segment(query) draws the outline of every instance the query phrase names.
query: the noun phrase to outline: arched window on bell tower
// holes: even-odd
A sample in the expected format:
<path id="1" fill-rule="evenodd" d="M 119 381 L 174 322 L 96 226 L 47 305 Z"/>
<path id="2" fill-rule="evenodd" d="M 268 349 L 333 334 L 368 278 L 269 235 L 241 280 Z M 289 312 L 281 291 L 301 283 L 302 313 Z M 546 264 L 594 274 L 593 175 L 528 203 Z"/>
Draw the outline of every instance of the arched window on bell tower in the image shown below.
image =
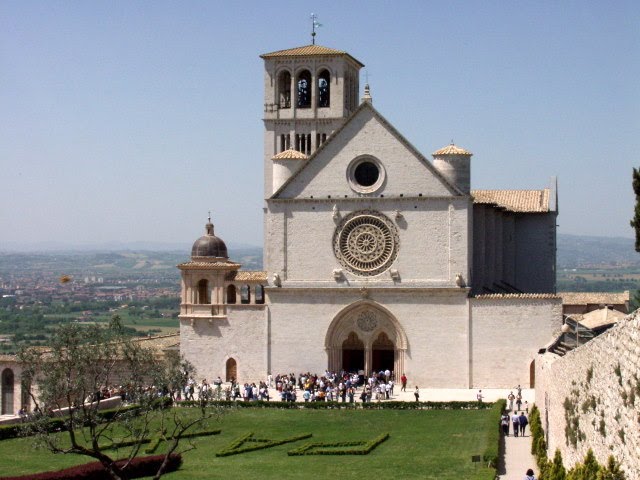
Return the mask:
<path id="1" fill-rule="evenodd" d="M 278 100 L 280 109 L 287 109 L 291 107 L 291 74 L 285 70 L 280 73 L 278 77 Z"/>
<path id="2" fill-rule="evenodd" d="M 330 75 L 329 71 L 325 69 L 320 72 L 318 78 L 318 107 L 322 108 L 325 107 L 330 107 Z"/>
<path id="3" fill-rule="evenodd" d="M 298 75 L 296 84 L 297 88 L 297 108 L 311 108 L 311 98 L 312 88 L 311 73 L 307 70 L 302 70 Z"/>

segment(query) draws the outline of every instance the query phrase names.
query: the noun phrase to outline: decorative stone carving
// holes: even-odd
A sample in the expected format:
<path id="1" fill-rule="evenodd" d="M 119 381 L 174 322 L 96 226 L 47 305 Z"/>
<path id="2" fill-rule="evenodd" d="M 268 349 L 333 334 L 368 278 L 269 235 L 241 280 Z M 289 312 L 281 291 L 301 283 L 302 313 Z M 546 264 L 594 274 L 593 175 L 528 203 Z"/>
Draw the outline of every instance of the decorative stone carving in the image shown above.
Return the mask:
<path id="1" fill-rule="evenodd" d="M 456 275 L 456 280 L 455 278 L 456 284 L 457 286 L 463 288 L 461 287 L 465 287 L 466 284 L 462 276 L 463 275 L 459 273 L 457 274 Z"/>
<path id="2" fill-rule="evenodd" d="M 334 204 L 332 211 L 332 218 L 335 220 L 339 220 L 340 218 L 340 212 L 338 207 L 337 204 Z"/>
<path id="3" fill-rule="evenodd" d="M 337 269 L 333 269 L 333 275 L 334 279 L 339 280 L 343 278 L 343 273 L 342 269 L 336 268 Z"/>
<path id="4" fill-rule="evenodd" d="M 398 255 L 399 239 L 396 228 L 392 221 L 379 212 L 365 210 L 352 213 L 345 217 L 334 233 L 334 253 L 342 265 L 351 272 L 360 276 L 373 276 L 381 273 L 388 269 Z"/>
<path id="5" fill-rule="evenodd" d="M 391 269 L 390 271 L 390 275 L 393 280 L 398 280 L 400 279 L 400 275 L 398 270 L 396 269 Z"/>
<path id="6" fill-rule="evenodd" d="M 273 273 L 272 280 L 273 285 L 277 287 L 281 287 L 281 281 L 280 277 L 278 273 Z"/>
<path id="7" fill-rule="evenodd" d="M 363 299 L 364 298 L 368 298 L 369 296 L 369 292 L 367 288 L 365 287 L 361 287 L 360 289 L 360 293 Z"/>
<path id="8" fill-rule="evenodd" d="M 378 325 L 378 321 L 376 316 L 374 312 L 370 311 L 362 311 L 359 315 L 356 321 L 358 327 L 364 332 L 370 332 L 374 330 Z"/>
<path id="9" fill-rule="evenodd" d="M 404 217 L 400 210 L 396 210 L 395 213 L 395 217 L 396 221 L 402 220 Z"/>

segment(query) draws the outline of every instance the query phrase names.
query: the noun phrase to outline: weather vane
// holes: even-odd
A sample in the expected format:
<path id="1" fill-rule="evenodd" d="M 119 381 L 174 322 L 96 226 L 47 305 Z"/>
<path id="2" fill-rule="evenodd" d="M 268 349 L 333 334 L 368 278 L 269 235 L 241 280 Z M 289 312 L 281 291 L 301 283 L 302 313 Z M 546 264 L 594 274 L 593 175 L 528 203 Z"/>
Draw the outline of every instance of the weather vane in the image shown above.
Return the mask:
<path id="1" fill-rule="evenodd" d="M 317 28 L 323 26 L 317 20 L 318 16 L 314 13 L 313 14 L 312 12 L 310 17 L 312 21 L 312 34 L 311 32 L 312 40 L 312 44 L 315 45 L 316 29 Z"/>

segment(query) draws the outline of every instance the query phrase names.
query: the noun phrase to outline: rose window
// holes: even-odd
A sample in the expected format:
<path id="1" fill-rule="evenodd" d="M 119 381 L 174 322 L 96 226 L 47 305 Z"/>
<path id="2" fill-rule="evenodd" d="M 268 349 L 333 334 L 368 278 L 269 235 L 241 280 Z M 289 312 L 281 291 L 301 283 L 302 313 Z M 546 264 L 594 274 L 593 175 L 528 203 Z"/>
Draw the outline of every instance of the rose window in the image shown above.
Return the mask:
<path id="1" fill-rule="evenodd" d="M 334 251 L 337 258 L 344 267 L 351 272 L 358 275 L 370 276 L 379 274 L 388 268 L 396 258 L 398 245 L 398 236 L 394 225 L 389 219 L 380 213 L 369 211 L 359 211 L 346 217 L 336 231 L 334 237 Z"/>

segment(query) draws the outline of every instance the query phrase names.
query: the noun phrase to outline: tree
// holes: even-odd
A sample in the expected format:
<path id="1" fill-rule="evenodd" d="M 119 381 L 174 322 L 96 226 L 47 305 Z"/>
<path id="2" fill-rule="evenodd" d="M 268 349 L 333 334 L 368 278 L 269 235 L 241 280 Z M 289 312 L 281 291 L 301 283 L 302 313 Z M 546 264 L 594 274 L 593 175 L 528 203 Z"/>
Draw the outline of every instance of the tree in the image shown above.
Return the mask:
<path id="1" fill-rule="evenodd" d="M 636 197 L 634 215 L 633 219 L 630 221 L 630 225 L 635 229 L 635 250 L 640 253 L 640 169 L 633 168 L 632 181 L 632 186 Z"/>
<path id="2" fill-rule="evenodd" d="M 127 467 L 153 437 L 161 435 L 167 440 L 166 458 L 154 478 L 161 478 L 169 460 L 169 455 L 178 452 L 180 442 L 186 433 L 216 415 L 201 402 L 196 409 L 171 407 L 172 397 L 167 394 L 179 388 L 193 371 L 193 367 L 175 354 L 162 359 L 157 353 L 125 335 L 120 320 L 116 315 L 108 326 L 68 324 L 60 326 L 52 336 L 50 349 L 23 349 L 19 355 L 24 367 L 22 380 L 34 406 L 33 419 L 25 424 L 26 433 L 35 435 L 38 443 L 55 453 L 83 455 L 98 460 L 115 480 L 127 478 Z M 120 407 L 103 414 L 106 388 L 118 386 L 118 394 L 131 403 L 134 407 Z M 51 427 L 54 418 L 63 419 L 65 434 L 54 434 Z M 124 464 L 118 465 L 111 451 L 119 455 L 124 451 L 126 455 Z M 190 443 L 182 451 L 195 447 Z"/>
<path id="3" fill-rule="evenodd" d="M 592 449 L 589 449 L 586 455 L 583 463 L 576 464 L 569 473 L 567 477 L 568 480 L 596 480 L 601 468 L 594 455 Z"/>
<path id="4" fill-rule="evenodd" d="M 621 471 L 620 465 L 613 456 L 609 456 L 607 466 L 602 468 L 598 474 L 597 480 L 624 480 L 627 478 L 622 470 Z"/>

